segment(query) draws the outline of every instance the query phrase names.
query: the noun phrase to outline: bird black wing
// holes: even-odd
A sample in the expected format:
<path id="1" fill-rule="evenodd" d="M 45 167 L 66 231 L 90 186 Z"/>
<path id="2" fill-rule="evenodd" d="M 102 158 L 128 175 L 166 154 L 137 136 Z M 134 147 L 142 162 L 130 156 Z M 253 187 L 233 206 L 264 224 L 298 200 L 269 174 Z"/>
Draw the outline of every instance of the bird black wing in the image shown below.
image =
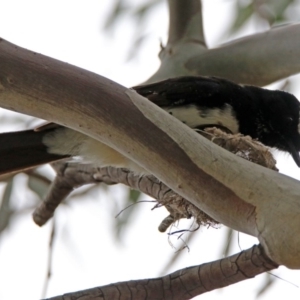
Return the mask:
<path id="1" fill-rule="evenodd" d="M 192 104 L 209 107 L 220 107 L 231 100 L 228 96 L 231 89 L 241 88 L 238 85 L 226 80 L 214 77 L 192 76 L 186 76 L 184 77 L 178 77 L 169 79 L 155 83 L 132 87 L 136 92 L 150 100 L 152 102 L 161 107 L 178 106 Z"/>

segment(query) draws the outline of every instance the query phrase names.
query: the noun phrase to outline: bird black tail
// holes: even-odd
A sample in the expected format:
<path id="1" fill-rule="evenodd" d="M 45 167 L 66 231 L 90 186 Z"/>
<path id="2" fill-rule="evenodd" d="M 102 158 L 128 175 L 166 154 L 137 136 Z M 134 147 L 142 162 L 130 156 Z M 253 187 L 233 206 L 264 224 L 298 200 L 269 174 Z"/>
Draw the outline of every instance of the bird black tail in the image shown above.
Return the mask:
<path id="1" fill-rule="evenodd" d="M 0 133 L 0 175 L 15 172 L 22 171 L 34 167 L 61 159 L 65 157 L 60 155 L 52 154 L 47 152 L 47 147 L 43 143 L 43 137 L 53 129 L 48 130 L 38 131 L 30 130 L 15 132 Z"/>

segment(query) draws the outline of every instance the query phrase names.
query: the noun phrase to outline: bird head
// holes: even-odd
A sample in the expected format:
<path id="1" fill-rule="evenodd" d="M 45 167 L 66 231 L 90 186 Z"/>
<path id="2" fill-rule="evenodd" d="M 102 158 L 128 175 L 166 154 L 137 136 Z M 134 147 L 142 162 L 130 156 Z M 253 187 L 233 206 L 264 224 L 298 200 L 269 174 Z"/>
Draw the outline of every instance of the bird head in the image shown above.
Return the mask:
<path id="1" fill-rule="evenodd" d="M 299 154 L 300 148 L 300 124 L 299 115 L 300 105 L 298 99 L 294 96 L 288 93 L 281 91 L 272 91 L 264 90 L 265 93 L 262 95 L 262 102 L 257 119 L 257 135 L 259 140 L 266 145 L 290 153 L 298 167 L 300 167 L 300 158 Z"/>

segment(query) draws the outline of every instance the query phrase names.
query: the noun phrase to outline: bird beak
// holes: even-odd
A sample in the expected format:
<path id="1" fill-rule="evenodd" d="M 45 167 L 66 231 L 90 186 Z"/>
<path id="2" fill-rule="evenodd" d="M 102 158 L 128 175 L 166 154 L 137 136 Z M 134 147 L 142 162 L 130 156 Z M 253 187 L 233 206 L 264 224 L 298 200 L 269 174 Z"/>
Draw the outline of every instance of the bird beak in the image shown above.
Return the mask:
<path id="1" fill-rule="evenodd" d="M 298 167 L 300 167 L 300 158 L 299 153 L 296 149 L 296 148 L 292 142 L 288 142 L 289 150 L 291 151 L 289 151 Z"/>

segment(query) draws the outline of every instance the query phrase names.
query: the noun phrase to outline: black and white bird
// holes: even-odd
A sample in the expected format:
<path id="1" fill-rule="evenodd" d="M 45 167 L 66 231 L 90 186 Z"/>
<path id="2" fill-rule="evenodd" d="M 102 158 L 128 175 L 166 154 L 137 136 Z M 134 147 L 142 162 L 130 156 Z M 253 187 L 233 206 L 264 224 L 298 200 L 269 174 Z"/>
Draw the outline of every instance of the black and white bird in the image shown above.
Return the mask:
<path id="1" fill-rule="evenodd" d="M 291 154 L 296 163 L 300 168 L 300 159 L 299 155 L 300 147 L 299 102 L 296 97 L 286 92 L 277 90 L 273 91 L 253 86 L 239 85 L 224 79 L 212 77 L 189 76 L 174 78 L 151 84 L 132 87 L 135 91 L 163 109 L 190 127 L 196 129 L 215 126 L 225 128 L 234 134 L 239 133 L 250 136 L 267 146 L 276 148 Z M 145 171 L 135 163 L 101 142 L 76 131 L 56 124 L 51 123 L 36 130 L 30 130 L 4 133 L 0 134 L 0 174 L 14 172 L 54 161 L 66 157 L 80 156 L 101 166 L 108 166 L 123 167 L 139 172 Z"/>

